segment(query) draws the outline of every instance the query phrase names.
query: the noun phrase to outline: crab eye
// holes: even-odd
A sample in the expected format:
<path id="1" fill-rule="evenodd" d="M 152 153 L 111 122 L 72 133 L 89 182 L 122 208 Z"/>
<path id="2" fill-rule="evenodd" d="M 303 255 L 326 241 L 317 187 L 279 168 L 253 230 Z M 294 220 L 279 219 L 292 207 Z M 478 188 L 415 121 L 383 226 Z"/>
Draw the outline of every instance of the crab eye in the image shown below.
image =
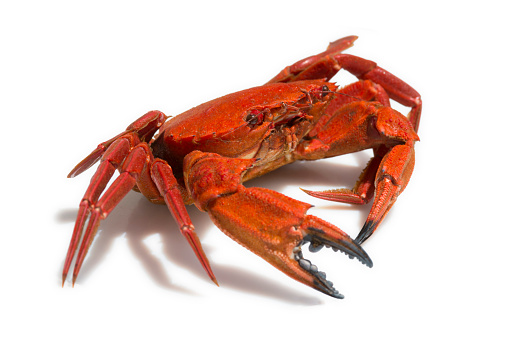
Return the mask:
<path id="1" fill-rule="evenodd" d="M 248 124 L 248 126 L 250 126 L 252 128 L 259 124 L 263 121 L 263 113 L 258 110 L 254 109 L 248 113 L 244 119 Z"/>
<path id="2" fill-rule="evenodd" d="M 322 93 L 322 98 L 323 98 L 328 94 L 330 93 L 330 89 L 327 87 L 329 86 L 323 85 L 321 89 Z"/>
<path id="3" fill-rule="evenodd" d="M 331 92 L 328 86 L 324 85 L 323 85 L 321 89 L 321 97 L 322 99 Z"/>

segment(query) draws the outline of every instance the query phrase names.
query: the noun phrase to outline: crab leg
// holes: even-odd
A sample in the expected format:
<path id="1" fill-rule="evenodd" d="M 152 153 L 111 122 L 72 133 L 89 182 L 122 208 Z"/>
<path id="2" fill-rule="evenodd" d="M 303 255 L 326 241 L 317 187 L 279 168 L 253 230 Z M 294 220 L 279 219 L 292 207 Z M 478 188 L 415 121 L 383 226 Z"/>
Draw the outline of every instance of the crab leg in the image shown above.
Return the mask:
<path id="1" fill-rule="evenodd" d="M 392 206 L 401 192 L 403 191 L 408 183 L 414 167 L 415 156 L 413 148 L 410 143 L 403 145 L 398 145 L 392 148 L 384 157 L 377 172 L 375 182 L 376 192 L 373 205 L 367 219 L 356 240 L 360 244 L 369 238 L 376 229 Z"/>
<path id="2" fill-rule="evenodd" d="M 162 124 L 168 117 L 159 111 L 150 111 L 128 126 L 125 131 L 110 139 L 98 145 L 96 149 L 89 155 L 79 163 L 75 167 L 68 175 L 68 178 L 72 178 L 82 173 L 95 164 L 101 157 L 112 143 L 130 133 L 135 133 L 138 138 L 142 141 L 149 141 Z"/>
<path id="3" fill-rule="evenodd" d="M 385 217 L 387 213 L 395 202 L 400 193 L 404 190 L 409 181 L 414 165 L 415 158 L 413 146 L 408 145 L 398 145 L 391 149 L 382 157 L 378 153 L 373 157 L 361 175 L 353 190 L 345 189 L 334 189 L 326 191 L 312 191 L 301 189 L 306 193 L 317 198 L 338 202 L 354 204 L 365 204 L 369 202 L 375 193 L 374 203 L 363 227 L 355 240 L 361 244 L 371 236 Z"/>
<path id="4" fill-rule="evenodd" d="M 75 167 L 68 175 L 69 178 L 75 177 L 85 171 L 93 165 L 100 159 L 102 160 L 81 202 L 73 233 L 66 258 L 64 264 L 62 282 L 64 283 L 76 251 L 78 247 L 78 242 L 81 237 L 88 215 L 96 208 L 96 203 L 113 175 L 116 169 L 120 167 L 130 152 L 133 147 L 143 141 L 151 139 L 155 133 L 167 118 L 162 112 L 156 111 L 150 111 L 135 121 L 127 127 L 125 131 L 110 139 L 98 145 L 94 151 L 79 163 Z M 92 231 L 87 231 L 89 237 L 93 237 Z M 90 221 L 88 225 L 94 225 Z M 99 220 L 93 221 L 98 224 Z M 83 253 L 87 253 L 85 249 Z M 82 261 L 84 257 L 82 254 Z"/>
<path id="5" fill-rule="evenodd" d="M 285 67 L 281 72 L 267 83 L 288 82 L 302 80 L 325 79 L 329 80 L 341 69 L 331 60 L 330 55 L 339 54 L 343 51 L 353 46 L 354 41 L 359 38 L 356 36 L 347 36 L 330 43 L 326 51 L 316 55 L 308 57 L 297 62 L 290 66 Z"/>
<path id="6" fill-rule="evenodd" d="M 365 224 L 356 240 L 360 243 L 364 242 L 378 226 L 408 183 L 414 166 L 414 143 L 419 139 L 410 122 L 401 114 L 377 102 L 355 101 L 341 107 L 335 114 L 329 114 L 329 120 L 317 130 L 309 133 L 314 138 L 309 141 L 300 144 L 296 151 L 296 155 L 303 159 L 309 160 L 316 156 L 327 157 L 358 151 L 362 149 L 371 148 L 375 149 L 375 155 L 361 175 L 353 190 L 340 189 L 322 192 L 304 191 L 313 196 L 328 200 L 358 204 L 365 204 L 375 195 L 374 202 Z M 360 148 L 348 148 L 353 144 Z"/>
<path id="7" fill-rule="evenodd" d="M 131 144 L 135 142 L 132 135 L 126 135 L 126 136 L 116 140 L 110 145 L 102 157 L 102 161 L 95 174 L 92 178 L 89 186 L 81 201 L 73 232 L 64 265 L 62 277 L 62 283 L 63 285 L 78 246 L 78 242 L 81 237 L 84 226 L 90 211 L 95 205 L 115 171 L 120 165 L 130 151 Z M 75 172 L 74 169 L 71 173 Z"/>
<path id="8" fill-rule="evenodd" d="M 154 161 L 147 143 L 167 118 L 161 111 L 150 111 L 128 126 L 126 130 L 108 141 L 102 143 L 88 156 L 83 160 L 69 173 L 68 177 L 74 177 L 85 171 L 102 158 L 102 162 L 92 179 L 88 189 L 81 202 L 73 233 L 64 265 L 62 280 L 63 285 L 78 247 L 78 243 L 89 215 L 90 219 L 81 244 L 74 269 L 73 280 L 74 284 L 89 247 L 93 240 L 101 219 L 105 219 L 112 210 L 137 183 L 139 189 L 152 201 L 158 203 L 163 198 L 180 227 L 181 232 L 188 241 L 200 262 L 213 282 L 217 282 L 185 208 L 182 193 L 168 165 L 164 161 L 158 160 Z M 99 201 L 98 200 L 115 171 L 123 163 L 121 174 Z"/>
<path id="9" fill-rule="evenodd" d="M 150 159 L 150 150 L 146 143 L 139 144 L 130 150 L 132 142 L 123 137 L 113 142 L 103 156 L 103 160 L 96 173 L 93 177 L 90 185 L 81 203 L 73 234 L 64 266 L 62 278 L 64 284 L 69 269 L 75 253 L 78 247 L 78 243 L 84 228 L 87 217 L 90 213 L 90 219 L 81 243 L 74 268 L 73 277 L 73 286 L 77 277 L 86 255 L 96 233 L 99 225 L 100 220 L 105 219 L 108 215 L 134 186 L 138 176 L 142 171 L 145 165 Z M 122 164 L 119 176 L 99 200 L 99 197 L 111 178 L 115 170 Z"/>
<path id="10" fill-rule="evenodd" d="M 187 240 L 201 264 L 213 282 L 218 285 L 217 279 L 212 271 L 208 260 L 201 245 L 201 243 L 198 237 L 194 231 L 194 227 L 188 214 L 185 206 L 179 186 L 173 174 L 171 167 L 164 161 L 160 159 L 156 159 L 151 166 L 151 176 L 166 204 L 180 228 L 181 233 Z"/>
<path id="11" fill-rule="evenodd" d="M 419 125 L 420 116 L 422 109 L 422 102 L 419 93 L 408 84 L 389 72 L 378 66 L 375 62 L 352 55 L 340 53 L 351 46 L 357 38 L 356 36 L 350 36 L 338 40 L 330 44 L 326 51 L 299 61 L 292 65 L 287 67 L 267 83 L 317 79 L 324 79 L 329 80 L 342 68 L 354 75 L 359 79 L 366 80 L 370 80 L 382 86 L 388 94 L 390 98 L 406 106 L 411 108 L 408 118 L 411 122 L 414 129 L 417 133 Z"/>
<path id="12" fill-rule="evenodd" d="M 322 191 L 312 191 L 301 188 L 302 191 L 312 196 L 320 199 L 343 203 L 356 204 L 360 205 L 368 203 L 372 198 L 374 194 L 374 185 L 375 179 L 382 157 L 375 155 L 370 161 L 360 176 L 353 189 L 348 189 L 344 188 L 338 189 L 333 189 Z"/>
<path id="13" fill-rule="evenodd" d="M 354 75 L 359 79 L 370 80 L 382 86 L 392 99 L 407 107 L 411 107 L 408 118 L 416 132 L 418 131 L 422 106 L 422 102 L 419 93 L 408 84 L 384 69 L 378 66 L 375 62 L 351 55 L 345 54 L 340 54 L 333 57 L 340 66 Z"/>
<path id="14" fill-rule="evenodd" d="M 186 185 L 198 208 L 208 212 L 215 224 L 227 235 L 297 281 L 335 298 L 343 298 L 330 281 L 326 280 L 326 275 L 302 255 L 301 247 L 309 242 L 311 251 L 316 252 L 324 246 L 343 252 L 352 258 L 356 258 L 368 266 L 372 266 L 371 260 L 361 247 L 345 233 L 333 225 L 313 216 L 305 214 L 311 205 L 290 198 L 282 194 L 264 188 L 245 188 L 241 183 L 242 173 L 257 161 L 253 159 L 240 159 L 226 158 L 217 154 L 194 151 L 185 157 L 184 166 Z"/>
<path id="15" fill-rule="evenodd" d="M 346 95 L 337 95 L 330 103 L 327 108 L 325 113 L 315 127 L 309 134 L 311 136 L 319 136 L 320 133 L 327 134 L 326 128 L 331 122 L 334 124 L 335 115 L 341 114 L 341 108 L 345 105 L 359 100 L 366 101 L 376 100 L 386 107 L 390 107 L 389 97 L 383 87 L 369 80 L 362 80 L 344 87 L 336 92 Z M 374 156 L 369 162 L 361 174 L 353 189 L 334 189 L 323 191 L 312 191 L 300 188 L 305 192 L 310 195 L 321 199 L 344 203 L 357 204 L 366 204 L 372 199 L 374 192 L 374 184 L 377 171 L 383 158 L 388 151 L 388 147 L 380 146 L 374 149 Z M 337 134 L 343 134 L 342 132 Z"/>

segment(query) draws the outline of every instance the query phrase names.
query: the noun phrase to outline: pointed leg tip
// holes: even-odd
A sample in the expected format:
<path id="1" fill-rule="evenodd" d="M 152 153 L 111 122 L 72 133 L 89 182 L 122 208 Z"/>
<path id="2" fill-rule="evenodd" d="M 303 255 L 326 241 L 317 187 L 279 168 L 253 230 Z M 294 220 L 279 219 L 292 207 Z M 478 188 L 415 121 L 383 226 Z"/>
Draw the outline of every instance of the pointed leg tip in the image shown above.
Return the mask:
<path id="1" fill-rule="evenodd" d="M 205 253 L 203 249 L 200 241 L 198 237 L 192 228 L 185 226 L 187 227 L 182 227 L 181 232 L 187 240 L 194 252 L 199 261 L 211 280 L 219 287 L 219 285 L 215 276 Z"/>
<path id="2" fill-rule="evenodd" d="M 371 236 L 378 225 L 378 223 L 374 221 L 370 220 L 365 223 L 358 235 L 355 239 L 355 242 L 360 245 L 363 243 Z"/>
<path id="3" fill-rule="evenodd" d="M 303 192 L 311 196 L 316 197 L 317 197 L 318 193 L 319 193 L 321 192 L 309 190 L 304 188 L 299 187 Z"/>
<path id="4" fill-rule="evenodd" d="M 208 261 L 207 259 L 206 265 L 203 265 L 203 262 L 202 265 L 202 266 L 205 270 L 211 280 L 215 285 L 219 287 L 219 285 L 217 279 L 214 274 L 212 270 Z"/>
<path id="5" fill-rule="evenodd" d="M 336 202 L 352 204 L 365 204 L 369 201 L 366 198 L 352 191 L 344 189 L 333 189 L 321 191 L 314 191 L 300 188 L 302 191 L 311 196 L 319 199 L 331 201 Z"/>
<path id="6" fill-rule="evenodd" d="M 206 271 L 209 277 L 214 284 L 219 287 L 218 281 L 217 280 L 214 274 L 210 268 L 210 266 L 208 271 L 206 268 Z"/>

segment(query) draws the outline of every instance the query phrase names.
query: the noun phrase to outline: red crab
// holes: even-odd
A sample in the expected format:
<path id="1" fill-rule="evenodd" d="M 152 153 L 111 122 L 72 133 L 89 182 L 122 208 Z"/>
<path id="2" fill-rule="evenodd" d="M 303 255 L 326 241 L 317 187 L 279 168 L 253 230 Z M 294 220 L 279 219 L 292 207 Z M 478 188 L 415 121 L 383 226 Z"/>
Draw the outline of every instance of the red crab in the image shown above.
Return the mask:
<path id="1" fill-rule="evenodd" d="M 302 255 L 301 246 L 308 242 L 312 253 L 324 246 L 339 250 L 371 267 L 372 261 L 360 246 L 376 229 L 409 181 L 414 165 L 414 143 L 420 139 L 416 135 L 422 106 L 420 95 L 403 81 L 368 60 L 341 52 L 353 45 L 357 37 L 349 36 L 331 43 L 325 52 L 302 60 L 286 68 L 265 85 L 241 91 L 210 101 L 170 119 L 160 111 L 150 111 L 128 126 L 124 132 L 101 144 L 69 173 L 69 178 L 80 174 L 100 159 L 100 163 L 82 200 L 63 270 L 63 285 L 76 252 L 79 247 L 73 275 L 74 283 L 99 225 L 131 189 L 141 192 L 153 203 L 166 204 L 210 278 L 217 282 L 184 205 L 194 203 L 200 210 L 208 212 L 212 220 L 224 233 L 294 279 L 332 297 L 343 297 L 314 265 Z M 374 202 L 363 228 L 355 240 L 333 225 L 305 212 L 312 206 L 268 189 L 244 187 L 242 183 L 297 160 L 315 160 L 359 151 L 372 148 L 375 153 L 353 189 L 339 189 L 321 192 L 305 191 L 315 197 L 352 204 L 365 204 L 374 197 Z M 342 68 L 357 76 L 359 81 L 342 88 L 328 82 Z M 390 108 L 389 98 L 411 108 L 407 117 Z M 116 169 L 121 173 L 107 190 L 103 192 Z"/>

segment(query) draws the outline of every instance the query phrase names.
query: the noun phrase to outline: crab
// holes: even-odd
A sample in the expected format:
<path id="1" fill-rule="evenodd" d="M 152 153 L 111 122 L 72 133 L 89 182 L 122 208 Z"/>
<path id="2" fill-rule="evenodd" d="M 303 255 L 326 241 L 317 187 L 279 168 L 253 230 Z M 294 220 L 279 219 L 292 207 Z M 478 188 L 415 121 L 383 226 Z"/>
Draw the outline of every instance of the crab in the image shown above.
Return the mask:
<path id="1" fill-rule="evenodd" d="M 419 140 L 417 132 L 422 106 L 420 95 L 412 87 L 371 61 L 341 52 L 352 46 L 357 37 L 349 36 L 331 43 L 326 51 L 299 61 L 285 68 L 267 84 L 227 95 L 200 105 L 171 118 L 159 111 L 150 111 L 129 125 L 125 131 L 102 143 L 69 173 L 69 177 L 74 177 L 101 161 L 80 204 L 62 275 L 62 287 L 76 256 L 72 280 L 74 284 L 100 224 L 131 189 L 140 192 L 151 202 L 166 205 L 201 264 L 213 282 L 218 284 L 185 206 L 191 204 L 206 212 L 221 231 L 292 278 L 332 297 L 343 298 L 323 272 L 302 255 L 302 245 L 309 243 L 310 252 L 316 252 L 325 246 L 344 253 L 371 268 L 372 261 L 361 245 L 377 228 L 408 183 L 414 167 L 414 143 Z M 296 161 L 328 158 L 372 148 L 374 154 L 352 189 L 336 189 L 325 191 L 304 191 L 314 197 L 350 204 L 365 204 L 374 199 L 369 215 L 358 236 L 354 239 L 332 224 L 307 213 L 311 205 L 268 189 L 255 187 L 245 188 L 244 182 Z M 341 88 L 329 81 L 342 68 L 357 77 L 358 81 Z M 407 117 L 391 108 L 390 98 L 411 109 Z M 106 190 L 107 185 L 117 169 L 120 173 Z"/>

